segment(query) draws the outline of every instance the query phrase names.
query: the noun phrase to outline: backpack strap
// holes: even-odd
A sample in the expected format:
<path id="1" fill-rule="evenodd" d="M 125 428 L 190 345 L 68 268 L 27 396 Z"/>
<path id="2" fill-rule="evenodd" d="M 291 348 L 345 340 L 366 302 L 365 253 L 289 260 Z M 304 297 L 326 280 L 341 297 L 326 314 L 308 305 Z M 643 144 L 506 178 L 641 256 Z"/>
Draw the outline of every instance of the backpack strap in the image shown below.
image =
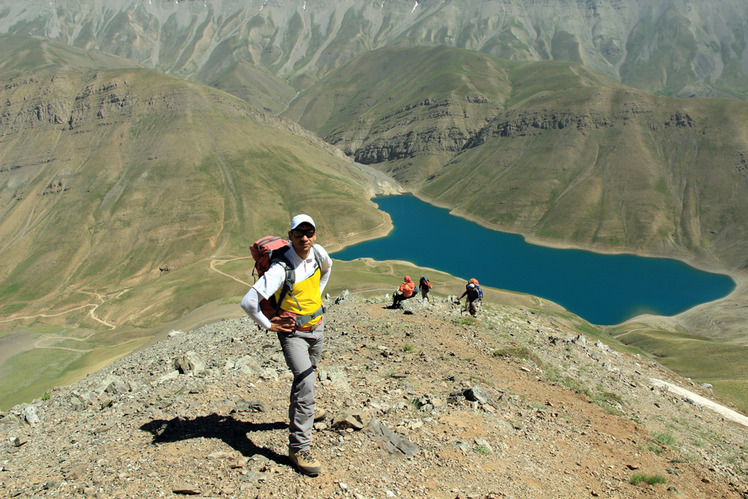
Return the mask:
<path id="1" fill-rule="evenodd" d="M 296 302 L 297 307 L 300 308 L 299 302 L 293 294 L 292 289 L 295 282 L 295 273 L 290 262 L 289 262 L 284 254 L 273 260 L 284 268 L 286 276 L 281 292 L 274 306 L 274 316 L 278 316 L 281 304 L 288 293 Z M 297 326 L 299 327 L 309 321 L 321 315 L 325 312 L 325 307 L 323 306 L 311 315 L 307 316 L 301 316 L 296 319 Z M 312 247 L 317 268 L 321 269 L 321 256 L 314 244 Z M 301 322 L 298 321 L 301 319 L 306 319 Z"/>
<path id="2" fill-rule="evenodd" d="M 285 279 L 281 289 L 281 292 L 277 300 L 275 300 L 274 309 L 274 316 L 278 316 L 281 304 L 288 293 L 291 293 L 291 295 L 299 306 L 298 302 L 291 292 L 295 281 L 295 273 L 289 261 L 283 255 L 274 260 L 274 263 L 278 263 L 285 271 Z"/>
<path id="3" fill-rule="evenodd" d="M 321 272 L 321 256 L 319 252 L 316 247 L 316 246 L 313 245 L 312 247 L 315 259 L 317 266 L 320 270 Z"/>

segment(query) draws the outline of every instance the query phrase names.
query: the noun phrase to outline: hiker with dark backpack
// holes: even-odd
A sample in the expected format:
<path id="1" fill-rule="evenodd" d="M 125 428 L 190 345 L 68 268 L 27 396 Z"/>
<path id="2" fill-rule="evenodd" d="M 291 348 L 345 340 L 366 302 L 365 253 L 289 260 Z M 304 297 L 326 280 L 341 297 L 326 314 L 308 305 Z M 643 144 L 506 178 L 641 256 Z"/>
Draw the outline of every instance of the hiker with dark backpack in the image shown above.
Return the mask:
<path id="1" fill-rule="evenodd" d="M 324 411 L 315 411 L 315 371 L 321 356 L 324 340 L 324 330 L 322 294 L 330 276 L 332 260 L 322 246 L 314 243 L 317 235 L 315 223 L 310 216 L 302 214 L 292 218 L 289 233 L 290 244 L 278 237 L 268 237 L 258 240 L 251 248 L 259 278 L 242 300 L 241 306 L 256 323 L 267 330 L 277 333 L 286 362 L 293 374 L 289 408 L 289 458 L 300 473 L 316 477 L 321 471 L 321 465 L 310 452 L 313 422 L 324 418 Z"/>
<path id="2" fill-rule="evenodd" d="M 419 287 L 422 298 L 422 302 L 427 300 L 431 303 L 430 297 L 430 293 L 432 286 L 427 277 L 423 275 L 419 282 Z"/>
<path id="3" fill-rule="evenodd" d="M 467 296 L 465 307 L 465 311 L 468 311 L 473 316 L 475 316 L 477 312 L 477 305 L 482 299 L 483 294 L 478 282 L 476 278 L 471 278 L 466 285 L 465 292 L 457 299 L 458 303 L 463 297 Z"/>

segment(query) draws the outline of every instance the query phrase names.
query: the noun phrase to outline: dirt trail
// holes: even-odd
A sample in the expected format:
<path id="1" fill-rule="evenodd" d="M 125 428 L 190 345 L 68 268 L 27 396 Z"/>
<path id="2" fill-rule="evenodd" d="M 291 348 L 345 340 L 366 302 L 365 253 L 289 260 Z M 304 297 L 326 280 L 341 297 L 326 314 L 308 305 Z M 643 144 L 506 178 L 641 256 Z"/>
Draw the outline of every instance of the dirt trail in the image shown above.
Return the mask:
<path id="1" fill-rule="evenodd" d="M 232 261 L 251 258 L 249 255 L 244 257 L 239 257 L 228 259 L 215 259 L 211 260 L 210 265 L 210 269 L 239 283 L 248 286 L 246 287 L 251 287 L 252 285 L 236 277 L 219 270 L 215 267 L 216 263 L 223 264 Z"/>
<path id="2" fill-rule="evenodd" d="M 654 378 L 650 378 L 651 382 L 658 387 L 665 388 L 674 393 L 682 396 L 698 405 L 702 406 L 714 411 L 728 419 L 748 427 L 748 417 L 693 392 L 673 384 Z"/>
<path id="3" fill-rule="evenodd" d="M 20 316 L 0 319 L 0 323 L 10 322 L 24 320 L 31 320 L 41 318 L 49 318 L 58 317 L 78 311 L 90 307 L 88 315 L 91 319 L 111 329 L 115 329 L 117 326 L 109 322 L 96 316 L 95 312 L 101 305 L 112 299 L 102 296 L 100 293 L 81 291 L 82 293 L 94 296 L 100 301 L 97 303 L 89 303 L 75 307 L 65 311 L 54 313 L 41 313 L 28 316 Z M 129 290 L 129 288 L 117 292 L 114 298 L 118 298 Z"/>

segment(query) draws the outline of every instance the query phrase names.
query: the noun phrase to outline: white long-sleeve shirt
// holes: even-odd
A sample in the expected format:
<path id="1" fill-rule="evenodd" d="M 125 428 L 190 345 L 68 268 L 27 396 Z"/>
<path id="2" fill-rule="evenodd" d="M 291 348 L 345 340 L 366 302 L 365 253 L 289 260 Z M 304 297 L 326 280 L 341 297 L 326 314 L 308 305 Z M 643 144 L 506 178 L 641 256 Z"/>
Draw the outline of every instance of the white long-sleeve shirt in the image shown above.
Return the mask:
<path id="1" fill-rule="evenodd" d="M 266 329 L 270 329 L 272 322 L 261 312 L 260 301 L 270 297 L 282 287 L 285 280 L 285 269 L 279 264 L 273 264 L 250 289 L 241 301 L 241 307 L 255 322 Z M 310 277 L 316 269 L 314 250 L 310 250 L 308 257 L 303 260 L 292 247 L 284 255 L 292 265 L 295 273 L 295 282 L 300 282 Z M 329 279 L 332 265 L 332 260 L 322 246 L 315 244 L 314 246 L 319 254 L 321 262 L 320 269 L 320 296 L 323 293 Z"/>

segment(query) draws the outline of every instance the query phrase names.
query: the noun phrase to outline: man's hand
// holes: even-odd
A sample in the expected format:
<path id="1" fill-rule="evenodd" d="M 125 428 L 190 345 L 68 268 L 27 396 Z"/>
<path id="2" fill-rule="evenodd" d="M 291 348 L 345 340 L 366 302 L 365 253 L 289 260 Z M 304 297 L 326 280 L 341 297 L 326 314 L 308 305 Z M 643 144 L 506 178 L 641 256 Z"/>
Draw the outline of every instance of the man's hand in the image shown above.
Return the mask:
<path id="1" fill-rule="evenodd" d="M 291 317 L 275 317 L 270 320 L 271 324 L 269 331 L 275 332 L 292 333 L 295 329 L 295 320 Z"/>

